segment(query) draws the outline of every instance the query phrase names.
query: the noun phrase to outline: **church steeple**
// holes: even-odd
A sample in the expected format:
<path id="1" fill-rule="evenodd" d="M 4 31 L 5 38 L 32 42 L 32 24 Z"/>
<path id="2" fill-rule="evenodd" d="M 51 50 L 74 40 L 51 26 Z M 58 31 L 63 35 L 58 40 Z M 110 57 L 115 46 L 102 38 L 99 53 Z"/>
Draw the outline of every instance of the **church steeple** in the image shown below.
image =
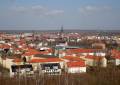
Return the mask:
<path id="1" fill-rule="evenodd" d="M 64 36 L 64 30 L 62 25 L 61 28 L 61 29 L 59 33 L 59 38 L 58 43 L 61 44 L 65 43 Z"/>
<path id="2" fill-rule="evenodd" d="M 61 27 L 61 33 L 65 32 L 64 31 L 63 28 L 63 24 Z"/>
<path id="3" fill-rule="evenodd" d="M 63 39 L 63 34 L 64 30 L 63 29 L 63 24 L 61 27 L 60 34 L 59 32 L 60 35 L 59 37 L 62 41 Z"/>

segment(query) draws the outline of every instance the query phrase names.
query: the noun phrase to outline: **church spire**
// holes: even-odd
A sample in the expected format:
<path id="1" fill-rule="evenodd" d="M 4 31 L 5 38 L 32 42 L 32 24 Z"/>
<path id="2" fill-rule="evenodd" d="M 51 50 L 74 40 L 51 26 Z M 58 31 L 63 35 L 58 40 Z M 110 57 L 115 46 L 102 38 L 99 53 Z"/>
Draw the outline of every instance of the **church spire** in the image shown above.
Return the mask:
<path id="1" fill-rule="evenodd" d="M 60 34 L 59 38 L 63 39 L 63 34 L 64 30 L 63 29 L 63 24 L 61 27 Z"/>

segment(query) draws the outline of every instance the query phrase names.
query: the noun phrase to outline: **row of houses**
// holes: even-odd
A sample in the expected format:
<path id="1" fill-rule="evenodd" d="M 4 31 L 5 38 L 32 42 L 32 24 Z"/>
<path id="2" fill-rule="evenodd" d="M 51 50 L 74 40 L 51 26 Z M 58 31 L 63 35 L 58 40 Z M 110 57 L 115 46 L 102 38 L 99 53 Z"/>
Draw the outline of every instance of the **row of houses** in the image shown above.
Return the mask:
<path id="1" fill-rule="evenodd" d="M 29 74 L 32 74 L 38 72 L 40 74 L 45 74 L 43 73 L 52 74 L 61 74 L 62 72 L 73 73 L 86 73 L 86 68 L 89 66 L 97 66 L 99 62 L 102 67 L 106 67 L 107 65 L 107 61 L 105 57 L 104 53 L 99 56 L 95 55 L 95 53 L 93 53 L 97 50 L 89 49 L 81 49 L 79 48 L 59 50 L 60 49 L 55 49 L 47 47 L 40 47 L 42 48 L 38 50 L 38 49 L 26 47 L 25 48 L 23 47 L 14 48 L 13 46 L 2 44 L 1 46 L 1 50 L 5 51 L 7 48 L 8 50 L 9 51 L 7 52 L 5 52 L 6 55 L 2 55 L 1 54 L 0 60 L 0 64 L 4 67 L 10 70 L 10 76 L 16 75 L 18 73 L 25 74 L 27 70 L 28 75 Z M 8 52 L 12 53 L 12 55 L 8 55 L 7 56 Z M 60 54 L 63 56 L 56 55 L 54 54 Z M 102 52 L 100 51 L 96 51 L 100 53 Z"/>
<path id="2" fill-rule="evenodd" d="M 28 34 L 25 35 L 21 37 L 21 35 L 20 35 L 17 37 L 9 35 L 5 36 L 2 35 L 1 38 L 2 36 L 0 43 L 0 65 L 1 65 L 5 68 L 7 68 L 10 72 L 10 76 L 21 75 L 32 75 L 38 73 L 39 75 L 46 74 L 55 75 L 59 75 L 63 73 L 86 73 L 89 66 L 96 66 L 107 67 L 107 63 L 112 61 L 108 61 L 108 59 L 106 59 L 107 52 L 104 44 L 100 44 L 98 45 L 102 46 L 102 49 L 90 48 L 82 48 L 68 45 L 67 42 L 63 43 L 60 44 L 53 47 L 46 46 L 40 45 L 39 46 L 32 42 L 33 43 L 29 43 L 27 42 L 33 40 L 33 35 L 28 33 Z M 119 51 L 112 50 L 111 53 L 112 59 L 113 57 L 112 62 L 114 61 L 115 63 L 113 64 L 118 65 L 119 65 Z M 93 44 L 93 47 L 97 45 L 99 44 Z"/>

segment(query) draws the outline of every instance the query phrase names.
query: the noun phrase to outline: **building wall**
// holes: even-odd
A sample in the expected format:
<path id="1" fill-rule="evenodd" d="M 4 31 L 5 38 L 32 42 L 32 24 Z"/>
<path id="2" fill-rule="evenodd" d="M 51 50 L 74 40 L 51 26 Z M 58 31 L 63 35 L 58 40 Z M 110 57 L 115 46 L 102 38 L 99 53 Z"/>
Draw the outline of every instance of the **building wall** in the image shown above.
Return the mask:
<path id="1" fill-rule="evenodd" d="M 90 59 L 86 59 L 85 63 L 87 64 L 85 65 L 91 66 L 95 66 L 95 62 L 96 64 L 95 60 Z"/>
<path id="2" fill-rule="evenodd" d="M 54 63 L 59 63 L 61 68 L 63 69 L 64 67 L 64 62 L 46 62 L 42 63 L 38 62 L 40 63 L 29 63 L 32 64 L 33 68 L 34 71 L 40 68 L 41 66 L 39 65 L 43 64 Z"/>
<path id="3" fill-rule="evenodd" d="M 27 61 L 31 60 L 34 56 L 35 55 L 32 55 L 28 56 L 22 56 L 22 58 L 25 57 L 26 58 L 26 62 Z"/>
<path id="4" fill-rule="evenodd" d="M 6 60 L 2 60 L 1 64 L 2 64 L 4 68 L 10 69 L 11 67 L 12 64 L 13 66 L 13 61 L 12 63 L 13 59 L 10 59 L 6 58 Z"/>
<path id="5" fill-rule="evenodd" d="M 120 59 L 115 59 L 115 65 L 120 65 Z"/>
<path id="6" fill-rule="evenodd" d="M 101 63 L 102 61 L 102 65 L 100 66 L 105 67 L 107 67 L 107 60 L 104 56 L 104 58 L 102 58 Z"/>
<path id="7" fill-rule="evenodd" d="M 94 55 L 99 56 L 103 56 L 103 57 L 107 54 L 105 53 L 99 52 Z"/>
<path id="8" fill-rule="evenodd" d="M 86 67 L 68 67 L 68 68 L 67 72 L 70 73 L 85 73 L 86 71 Z"/>

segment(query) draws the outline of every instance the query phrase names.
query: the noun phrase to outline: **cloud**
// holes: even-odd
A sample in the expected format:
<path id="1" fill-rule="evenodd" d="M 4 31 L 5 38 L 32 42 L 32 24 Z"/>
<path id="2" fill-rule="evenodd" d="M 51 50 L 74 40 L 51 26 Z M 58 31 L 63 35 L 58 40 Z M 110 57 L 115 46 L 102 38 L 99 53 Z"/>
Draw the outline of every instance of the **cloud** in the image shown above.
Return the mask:
<path id="1" fill-rule="evenodd" d="M 14 3 L 18 0 L 2 0 L 10 3 Z"/>
<path id="2" fill-rule="evenodd" d="M 99 12 L 108 11 L 112 9 L 111 7 L 107 6 L 95 6 L 90 5 L 86 6 L 79 8 L 79 11 L 82 13 L 94 13 Z"/>
<path id="3" fill-rule="evenodd" d="M 40 5 L 34 5 L 36 6 L 24 7 L 26 6 L 12 7 L 12 11 L 15 13 L 20 14 L 26 14 L 35 15 L 42 16 L 55 15 L 60 15 L 64 13 L 64 12 L 65 11 L 61 10 L 56 9 L 58 10 L 54 9 L 49 9 L 46 7 L 44 7 Z"/>
<path id="4" fill-rule="evenodd" d="M 19 12 L 18 13 L 28 12 L 28 9 L 22 6 L 18 7 L 13 7 L 11 8 L 12 12 L 17 12 L 15 13 Z"/>
<path id="5" fill-rule="evenodd" d="M 46 15 L 59 15 L 64 13 L 64 11 L 62 10 L 53 10 L 48 12 L 47 11 Z"/>
<path id="6" fill-rule="evenodd" d="M 32 6 L 30 7 L 34 10 L 42 10 L 40 9 L 45 10 L 46 10 L 46 8 L 40 5 L 34 5 L 36 6 Z"/>

